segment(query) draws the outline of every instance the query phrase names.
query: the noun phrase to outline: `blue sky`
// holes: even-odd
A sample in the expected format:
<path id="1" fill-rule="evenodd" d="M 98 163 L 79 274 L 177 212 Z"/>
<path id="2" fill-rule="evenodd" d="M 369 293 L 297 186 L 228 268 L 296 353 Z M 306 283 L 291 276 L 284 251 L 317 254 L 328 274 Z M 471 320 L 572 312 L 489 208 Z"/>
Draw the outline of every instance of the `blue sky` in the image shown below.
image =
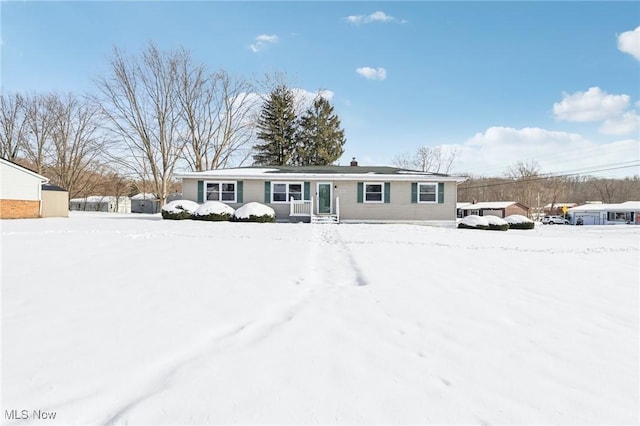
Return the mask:
<path id="1" fill-rule="evenodd" d="M 206 63 L 212 70 L 222 68 L 235 75 L 262 77 L 266 73 L 285 72 L 290 86 L 308 91 L 328 90 L 347 137 L 346 151 L 340 163 L 345 165 L 354 155 L 362 165 L 391 164 L 396 155 L 413 152 L 422 145 L 459 150 L 452 172 L 498 176 L 518 161 L 539 163 L 542 172 L 557 173 L 617 168 L 592 174 L 617 176 L 640 174 L 640 2 L 148 2 L 0 2 L 1 18 L 2 92 L 92 92 L 95 75 L 106 71 L 114 45 L 135 55 L 153 40 L 160 48 L 187 47 L 195 60 Z"/>

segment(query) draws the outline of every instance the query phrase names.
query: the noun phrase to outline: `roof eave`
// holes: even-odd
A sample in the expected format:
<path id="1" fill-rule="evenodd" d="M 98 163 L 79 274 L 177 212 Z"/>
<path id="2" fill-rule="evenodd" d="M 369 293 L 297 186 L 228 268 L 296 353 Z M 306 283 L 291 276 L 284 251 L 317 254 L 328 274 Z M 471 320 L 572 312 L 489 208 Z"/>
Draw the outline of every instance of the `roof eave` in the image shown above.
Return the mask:
<path id="1" fill-rule="evenodd" d="M 256 175 L 230 174 L 221 174 L 196 172 L 190 173 L 180 173 L 174 174 L 174 177 L 181 179 L 198 179 L 209 180 L 213 179 L 224 180 L 296 180 L 307 179 L 311 180 L 366 181 L 452 181 L 460 183 L 466 181 L 467 177 L 447 175 L 419 174 L 390 174 L 370 173 L 356 174 L 324 173 L 267 173 Z"/>

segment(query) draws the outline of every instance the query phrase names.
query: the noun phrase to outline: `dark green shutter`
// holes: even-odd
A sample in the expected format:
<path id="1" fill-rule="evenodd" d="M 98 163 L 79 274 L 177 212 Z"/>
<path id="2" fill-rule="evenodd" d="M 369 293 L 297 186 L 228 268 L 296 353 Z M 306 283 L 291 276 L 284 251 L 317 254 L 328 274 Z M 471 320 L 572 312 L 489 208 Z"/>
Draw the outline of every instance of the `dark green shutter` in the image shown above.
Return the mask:
<path id="1" fill-rule="evenodd" d="M 266 181 L 264 185 L 264 202 L 267 203 L 271 203 L 271 183 L 270 181 Z"/>
<path id="2" fill-rule="evenodd" d="M 363 194 L 364 190 L 363 186 L 363 182 L 358 182 L 357 185 L 357 203 L 363 203 Z"/>
<path id="3" fill-rule="evenodd" d="M 438 183 L 438 203 L 444 203 L 444 184 L 445 183 L 442 182 Z"/>
<path id="4" fill-rule="evenodd" d="M 203 203 L 204 199 L 204 182 L 202 181 L 198 181 L 197 184 L 197 202 L 199 203 Z"/>
<path id="5" fill-rule="evenodd" d="M 390 182 L 385 182 L 384 185 L 384 203 L 390 203 L 390 186 L 391 186 Z"/>
<path id="6" fill-rule="evenodd" d="M 414 182 L 415 183 L 411 183 L 411 203 L 417 203 L 418 201 L 418 184 Z"/>
<path id="7" fill-rule="evenodd" d="M 304 182 L 303 199 L 303 200 L 307 200 L 307 201 L 311 199 L 310 188 L 310 182 Z"/>
<path id="8" fill-rule="evenodd" d="M 237 193 L 236 202 L 239 203 L 243 203 L 243 181 L 239 181 L 236 183 Z"/>

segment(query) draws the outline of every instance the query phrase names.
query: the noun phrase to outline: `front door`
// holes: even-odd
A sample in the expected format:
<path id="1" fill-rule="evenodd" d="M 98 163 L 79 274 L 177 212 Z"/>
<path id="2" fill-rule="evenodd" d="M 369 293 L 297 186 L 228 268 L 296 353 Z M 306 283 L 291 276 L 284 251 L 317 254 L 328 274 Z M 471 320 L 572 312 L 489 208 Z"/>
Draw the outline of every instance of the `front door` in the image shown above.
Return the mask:
<path id="1" fill-rule="evenodd" d="M 317 183 L 318 205 L 318 214 L 331 214 L 331 199 L 332 183 Z"/>

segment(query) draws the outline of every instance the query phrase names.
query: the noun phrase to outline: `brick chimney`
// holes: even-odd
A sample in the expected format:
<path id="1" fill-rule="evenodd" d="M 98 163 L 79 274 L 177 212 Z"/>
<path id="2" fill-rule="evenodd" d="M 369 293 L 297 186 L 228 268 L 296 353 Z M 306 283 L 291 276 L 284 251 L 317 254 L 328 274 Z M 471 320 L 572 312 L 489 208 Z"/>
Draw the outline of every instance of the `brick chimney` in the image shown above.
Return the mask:
<path id="1" fill-rule="evenodd" d="M 358 166 L 358 163 L 355 157 L 352 157 L 352 161 L 350 162 L 350 166 Z"/>

